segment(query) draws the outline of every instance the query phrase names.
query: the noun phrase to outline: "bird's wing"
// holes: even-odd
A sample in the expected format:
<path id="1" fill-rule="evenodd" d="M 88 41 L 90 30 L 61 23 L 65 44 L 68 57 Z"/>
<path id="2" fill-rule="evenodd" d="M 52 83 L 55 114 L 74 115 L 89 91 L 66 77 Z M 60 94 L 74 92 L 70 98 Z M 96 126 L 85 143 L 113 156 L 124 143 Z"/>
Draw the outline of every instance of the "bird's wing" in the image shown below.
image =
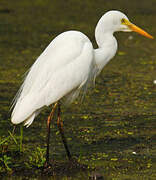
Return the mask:
<path id="1" fill-rule="evenodd" d="M 12 113 L 12 122 L 16 124 L 21 122 L 30 117 L 32 113 L 46 105 L 50 105 L 60 99 L 71 91 L 85 84 L 89 76 L 92 64 L 93 64 L 93 48 L 91 43 L 87 37 L 83 34 L 79 32 L 75 31 L 70 31 L 63 33 L 55 38 L 49 45 L 36 61 L 31 68 L 25 80 L 15 101 L 15 105 L 14 109 Z"/>

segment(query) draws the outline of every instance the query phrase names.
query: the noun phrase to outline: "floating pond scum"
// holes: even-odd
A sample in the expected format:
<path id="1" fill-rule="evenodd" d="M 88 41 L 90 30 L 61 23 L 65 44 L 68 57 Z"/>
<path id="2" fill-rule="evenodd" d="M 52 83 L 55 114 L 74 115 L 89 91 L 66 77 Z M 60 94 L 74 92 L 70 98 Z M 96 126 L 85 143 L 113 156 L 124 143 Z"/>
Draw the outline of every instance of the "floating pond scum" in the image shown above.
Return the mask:
<path id="1" fill-rule="evenodd" d="M 156 4 L 155 0 L 147 1 L 124 2 L 120 0 L 116 2 L 112 0 L 104 2 L 99 0 L 95 1 L 78 1 L 70 0 L 65 3 L 63 0 L 57 1 L 51 1 L 47 0 L 43 1 L 37 0 L 33 2 L 25 0 L 20 1 L 14 0 L 0 1 L 0 179 L 68 179 L 74 179 L 76 180 L 101 178 L 106 179 L 152 179 L 156 179 L 156 147 L 155 140 L 156 136 L 155 132 L 156 122 L 156 86 L 153 82 L 156 78 L 156 44 L 155 40 L 149 40 L 134 33 L 119 33 L 114 35 L 118 38 L 119 50 L 115 57 L 105 67 L 101 74 L 96 80 L 95 88 L 91 89 L 81 103 L 77 99 L 72 105 L 67 108 L 63 107 L 62 119 L 64 120 L 64 127 L 70 150 L 72 154 L 77 161 L 76 165 L 69 164 L 62 144 L 60 135 L 57 128 L 56 119 L 52 122 L 51 129 L 50 157 L 53 168 L 45 172 L 42 167 L 45 161 L 46 146 L 45 142 L 46 134 L 46 118 L 50 112 L 51 108 L 45 108 L 41 115 L 37 117 L 30 128 L 23 128 L 23 135 L 18 125 L 13 132 L 14 128 L 10 121 L 10 104 L 22 81 L 22 76 L 29 68 L 54 37 L 64 31 L 72 29 L 78 30 L 85 33 L 91 40 L 94 44 L 95 49 L 97 47 L 93 36 L 96 23 L 103 13 L 111 9 L 118 9 L 125 13 L 133 22 L 149 32 L 155 37 L 156 28 L 155 21 L 156 16 L 155 11 Z"/>

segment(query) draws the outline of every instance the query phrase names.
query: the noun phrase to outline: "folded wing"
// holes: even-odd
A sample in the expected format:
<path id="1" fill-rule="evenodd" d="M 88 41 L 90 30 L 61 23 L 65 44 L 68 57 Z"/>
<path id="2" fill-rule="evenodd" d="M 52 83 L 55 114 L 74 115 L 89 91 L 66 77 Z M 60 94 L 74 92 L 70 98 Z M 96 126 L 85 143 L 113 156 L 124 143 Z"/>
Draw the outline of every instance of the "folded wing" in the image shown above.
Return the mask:
<path id="1" fill-rule="evenodd" d="M 93 48 L 91 43 L 87 37 L 83 34 L 77 31 L 70 31 L 63 33 L 56 37 L 39 57 L 32 66 L 26 77 L 24 82 L 19 91 L 15 99 L 11 120 L 15 125 L 24 121 L 26 125 L 30 125 L 35 117 L 40 111 L 42 107 L 47 106 L 57 101 L 68 94 L 73 91 L 79 90 L 82 86 L 86 84 L 90 76 L 92 69 L 94 59 L 93 58 Z"/>

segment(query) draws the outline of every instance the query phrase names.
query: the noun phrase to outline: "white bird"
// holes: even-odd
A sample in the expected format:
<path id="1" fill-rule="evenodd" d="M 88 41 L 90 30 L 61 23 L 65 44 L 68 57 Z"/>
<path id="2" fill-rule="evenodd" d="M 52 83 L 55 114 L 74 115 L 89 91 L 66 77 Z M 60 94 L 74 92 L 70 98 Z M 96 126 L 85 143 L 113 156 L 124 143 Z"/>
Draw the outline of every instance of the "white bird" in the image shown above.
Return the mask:
<path id="1" fill-rule="evenodd" d="M 59 100 L 66 96 L 71 103 L 77 96 L 82 88 L 86 88 L 91 81 L 93 81 L 107 63 L 113 58 L 116 53 L 117 49 L 117 41 L 113 34 L 118 31 L 122 31 L 127 32 L 134 31 L 139 33 L 147 37 L 152 39 L 153 37 L 144 31 L 133 24 L 129 21 L 126 15 L 121 12 L 112 10 L 108 12 L 103 15 L 97 24 L 95 31 L 95 36 L 98 48 L 94 50 L 91 42 L 86 35 L 78 31 L 70 31 L 64 32 L 59 35 L 54 39 L 52 41 L 35 62 L 30 69 L 21 87 L 14 100 L 13 106 L 14 108 L 12 112 L 11 118 L 12 124 L 18 124 L 24 121 L 24 125 L 28 127 L 31 125 L 35 117 L 39 114 L 43 107 L 48 106 L 55 103 L 54 107 L 48 119 L 48 128 L 47 151 L 46 162 L 49 163 L 49 146 L 50 126 L 50 122 L 53 116 L 54 111 L 58 105 L 58 125 L 67 154 L 70 160 L 71 158 L 63 132 L 62 123 L 60 119 L 60 105 Z"/>

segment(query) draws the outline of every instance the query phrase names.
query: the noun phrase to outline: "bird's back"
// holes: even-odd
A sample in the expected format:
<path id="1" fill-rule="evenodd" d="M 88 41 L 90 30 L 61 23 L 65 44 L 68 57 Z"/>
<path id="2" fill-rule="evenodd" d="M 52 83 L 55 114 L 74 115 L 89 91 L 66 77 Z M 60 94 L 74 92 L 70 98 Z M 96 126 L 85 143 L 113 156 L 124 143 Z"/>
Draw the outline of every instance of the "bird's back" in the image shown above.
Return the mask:
<path id="1" fill-rule="evenodd" d="M 92 45 L 89 40 L 85 35 L 80 32 L 76 31 L 69 31 L 61 34 L 54 39 L 48 46 L 35 62 L 30 69 L 27 75 L 23 84 L 20 89 L 14 104 L 14 109 L 12 113 L 12 122 L 17 124 L 30 118 L 35 117 L 34 113 L 40 110 L 42 107 L 47 106 L 57 101 L 74 90 L 84 85 L 88 80 L 91 69 L 93 62 L 93 50 Z"/>

